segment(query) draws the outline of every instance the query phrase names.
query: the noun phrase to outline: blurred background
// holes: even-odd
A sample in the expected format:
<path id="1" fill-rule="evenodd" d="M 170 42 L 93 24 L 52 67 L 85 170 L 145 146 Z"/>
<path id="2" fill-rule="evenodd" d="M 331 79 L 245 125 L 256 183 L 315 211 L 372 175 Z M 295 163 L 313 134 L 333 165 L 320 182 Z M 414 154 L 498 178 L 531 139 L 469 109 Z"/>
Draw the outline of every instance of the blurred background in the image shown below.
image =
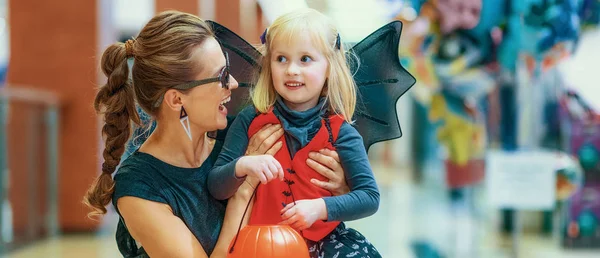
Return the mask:
<path id="1" fill-rule="evenodd" d="M 0 257 L 120 257 L 114 238 L 118 218 L 112 207 L 102 221 L 91 221 L 86 216 L 88 211 L 81 202 L 84 193 L 100 170 L 102 158 L 101 120 L 94 114 L 92 105 L 96 90 L 105 80 L 99 69 L 99 59 L 104 48 L 115 41 L 124 41 L 134 36 L 156 12 L 172 9 L 188 12 L 223 24 L 255 45 L 259 43 L 259 36 L 276 16 L 299 7 L 315 8 L 333 18 L 341 31 L 341 38 L 347 42 L 357 42 L 381 26 L 393 20 L 401 20 L 404 25 L 398 53 L 401 62 L 417 79 L 417 84 L 397 102 L 397 109 L 403 132 L 403 138 L 374 145 L 369 154 L 382 197 L 379 211 L 371 217 L 349 223 L 369 238 L 385 257 L 600 257 L 600 74 L 597 61 L 600 57 L 600 0 L 227 0 L 0 0 Z"/>

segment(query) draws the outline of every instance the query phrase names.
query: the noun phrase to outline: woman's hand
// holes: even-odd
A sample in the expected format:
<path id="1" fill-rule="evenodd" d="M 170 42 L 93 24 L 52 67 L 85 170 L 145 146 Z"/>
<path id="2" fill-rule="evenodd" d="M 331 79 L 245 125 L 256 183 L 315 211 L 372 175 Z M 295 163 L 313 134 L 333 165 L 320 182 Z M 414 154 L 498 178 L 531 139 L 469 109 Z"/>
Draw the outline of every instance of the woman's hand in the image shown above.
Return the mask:
<path id="1" fill-rule="evenodd" d="M 307 165 L 330 180 L 326 182 L 315 179 L 310 180 L 313 184 L 330 191 L 335 195 L 342 195 L 351 192 L 345 180 L 345 175 L 340 163 L 340 160 L 337 152 L 328 149 L 324 149 L 318 152 L 311 152 L 307 161 Z M 250 138 L 247 150 L 245 155 L 264 155 L 262 154 L 274 155 L 282 148 L 283 144 L 279 139 L 283 136 L 284 131 L 280 124 L 267 124 Z"/>
<path id="2" fill-rule="evenodd" d="M 306 162 L 308 166 L 316 171 L 320 174 L 330 180 L 326 182 L 312 178 L 310 182 L 322 188 L 330 191 L 333 195 L 337 196 L 345 194 L 351 191 L 350 190 L 345 179 L 345 175 L 337 152 L 327 149 L 323 149 L 318 152 L 313 152 L 309 153 L 309 157 Z"/>
<path id="3" fill-rule="evenodd" d="M 249 139 L 247 150 L 245 155 L 258 155 L 267 154 L 272 156 L 280 150 L 283 144 L 281 141 L 277 141 L 283 136 L 284 131 L 280 124 L 267 124 Z"/>

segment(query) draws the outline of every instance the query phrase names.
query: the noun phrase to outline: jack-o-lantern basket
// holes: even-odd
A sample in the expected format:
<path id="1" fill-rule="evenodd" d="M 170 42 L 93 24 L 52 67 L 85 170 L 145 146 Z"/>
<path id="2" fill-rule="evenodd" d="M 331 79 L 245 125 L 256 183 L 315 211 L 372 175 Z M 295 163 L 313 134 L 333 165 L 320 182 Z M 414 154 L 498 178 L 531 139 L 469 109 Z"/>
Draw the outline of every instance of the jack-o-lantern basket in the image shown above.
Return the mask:
<path id="1" fill-rule="evenodd" d="M 236 241 L 231 242 L 227 258 L 273 258 L 277 257 L 294 258 L 309 258 L 308 249 L 303 237 L 288 225 L 247 225 L 240 231 Z"/>

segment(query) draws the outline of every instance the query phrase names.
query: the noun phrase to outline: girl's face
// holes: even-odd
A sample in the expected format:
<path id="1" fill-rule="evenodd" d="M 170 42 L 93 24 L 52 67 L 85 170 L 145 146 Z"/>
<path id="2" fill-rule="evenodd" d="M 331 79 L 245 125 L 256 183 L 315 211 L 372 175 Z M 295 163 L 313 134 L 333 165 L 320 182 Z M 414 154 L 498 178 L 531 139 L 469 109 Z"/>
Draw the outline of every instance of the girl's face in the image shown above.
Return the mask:
<path id="1" fill-rule="evenodd" d="M 304 111 L 316 106 L 320 97 L 328 75 L 328 62 L 325 56 L 314 45 L 308 32 L 302 32 L 291 40 L 276 38 L 271 42 L 271 60 L 270 60 L 272 79 L 275 91 L 282 97 L 286 105 L 290 108 L 297 111 Z"/>

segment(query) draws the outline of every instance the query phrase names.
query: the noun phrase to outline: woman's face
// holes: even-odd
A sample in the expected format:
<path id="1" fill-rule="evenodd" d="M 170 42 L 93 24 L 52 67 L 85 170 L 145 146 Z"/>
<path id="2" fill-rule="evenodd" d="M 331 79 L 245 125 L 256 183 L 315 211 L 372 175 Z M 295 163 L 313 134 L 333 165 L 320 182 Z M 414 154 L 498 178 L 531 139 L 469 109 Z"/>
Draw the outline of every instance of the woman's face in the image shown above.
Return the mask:
<path id="1" fill-rule="evenodd" d="M 231 90 L 238 88 L 238 82 L 230 75 L 228 89 L 224 87 L 221 82 L 216 82 L 200 85 L 191 89 L 188 93 L 182 96 L 182 102 L 187 112 L 191 126 L 201 130 L 210 131 L 227 128 L 227 110 L 223 104 L 230 100 Z M 215 39 L 211 37 L 193 50 L 192 56 L 198 63 L 198 67 L 203 67 L 193 79 L 196 80 L 201 80 L 218 77 L 223 71 L 226 65 L 226 59 L 222 50 L 219 44 Z"/>

